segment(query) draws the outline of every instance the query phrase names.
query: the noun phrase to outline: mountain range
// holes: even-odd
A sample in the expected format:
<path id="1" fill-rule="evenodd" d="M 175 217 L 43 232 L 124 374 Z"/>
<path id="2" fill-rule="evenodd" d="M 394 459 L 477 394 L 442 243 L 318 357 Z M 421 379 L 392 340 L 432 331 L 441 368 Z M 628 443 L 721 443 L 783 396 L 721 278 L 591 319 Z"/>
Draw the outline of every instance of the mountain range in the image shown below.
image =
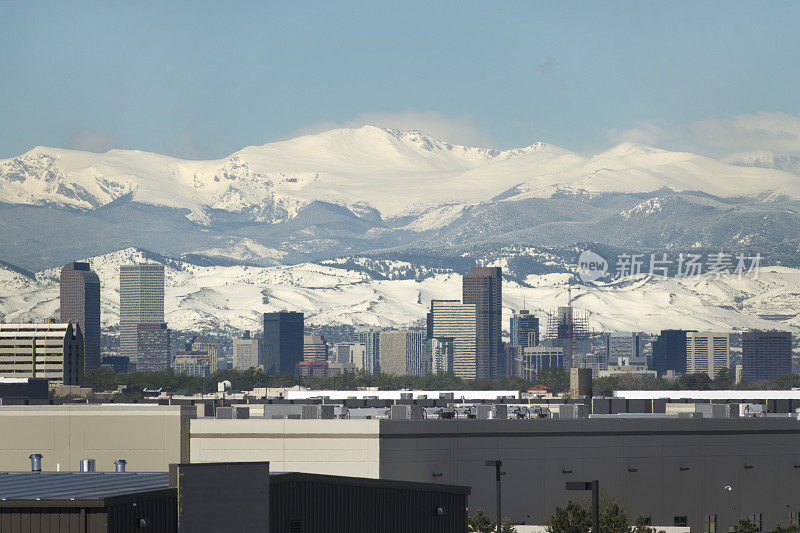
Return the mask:
<path id="1" fill-rule="evenodd" d="M 566 302 L 566 283 L 576 283 L 576 259 L 587 248 L 611 260 L 620 253 L 760 253 L 766 269 L 760 279 L 604 279 L 574 288 L 576 306 L 585 308 L 597 329 L 656 331 L 663 327 L 735 329 L 776 327 L 800 331 L 797 309 L 800 279 L 800 162 L 795 156 L 758 152 L 736 155 L 722 160 L 628 143 L 590 157 L 544 143 L 508 150 L 458 146 L 416 132 L 369 127 L 342 129 L 246 148 L 221 160 L 193 161 L 126 149 L 97 153 L 39 147 L 0 163 L 0 314 L 6 320 L 42 320 L 56 312 L 58 267 L 71 260 L 87 259 L 102 277 L 103 328 L 113 331 L 118 321 L 118 266 L 125 262 L 158 261 L 167 265 L 167 318 L 171 328 L 189 331 L 258 330 L 258 313 L 286 308 L 303 310 L 311 324 L 362 324 L 391 327 L 421 324 L 430 298 L 459 298 L 459 275 L 476 263 L 504 266 L 506 314 L 524 305 L 540 315 Z"/>
<path id="2" fill-rule="evenodd" d="M 418 131 L 402 131 L 365 126 L 357 129 L 341 129 L 243 149 L 223 159 L 210 161 L 185 160 L 133 150 L 112 150 L 100 153 L 38 147 L 17 157 L 0 161 L 0 259 L 32 271 L 58 265 L 77 257 L 97 256 L 132 246 L 167 255 L 189 257 L 202 263 L 259 265 L 292 264 L 352 255 L 399 253 L 445 254 L 456 258 L 483 248 L 515 246 L 568 247 L 576 243 L 596 243 L 624 249 L 757 248 L 777 264 L 796 264 L 800 231 L 800 180 L 796 158 L 764 153 L 745 154 L 722 160 L 628 143 L 591 157 L 544 143 L 508 150 L 466 147 L 433 139 Z"/>
<path id="3" fill-rule="evenodd" d="M 261 331 L 261 313 L 289 309 L 305 312 L 307 324 L 390 327 L 422 326 L 432 299 L 458 299 L 461 294 L 461 275 L 446 268 L 426 268 L 408 262 L 354 258 L 315 263 L 261 267 L 241 265 L 205 266 L 132 248 L 87 259 L 101 280 L 102 327 L 111 334 L 119 325 L 119 267 L 123 264 L 158 261 L 165 265 L 166 289 L 166 319 L 171 329 L 216 335 L 234 335 L 244 330 Z M 654 333 L 669 327 L 704 330 L 783 329 L 800 333 L 800 269 L 776 266 L 763 268 L 757 276 L 727 276 L 717 280 L 704 276 L 689 278 L 635 277 L 588 285 L 571 286 L 575 307 L 588 313 L 590 327 L 599 331 L 642 331 Z M 34 273 L 17 271 L 0 265 L 0 316 L 11 322 L 39 321 L 57 314 L 59 268 L 51 268 Z M 541 319 L 543 332 L 547 322 L 547 313 L 568 302 L 568 282 L 574 278 L 568 271 L 526 275 L 520 282 L 507 279 L 503 285 L 504 330 L 513 309 L 528 308 Z M 506 269 L 513 268 L 507 258 L 494 261 Z"/>

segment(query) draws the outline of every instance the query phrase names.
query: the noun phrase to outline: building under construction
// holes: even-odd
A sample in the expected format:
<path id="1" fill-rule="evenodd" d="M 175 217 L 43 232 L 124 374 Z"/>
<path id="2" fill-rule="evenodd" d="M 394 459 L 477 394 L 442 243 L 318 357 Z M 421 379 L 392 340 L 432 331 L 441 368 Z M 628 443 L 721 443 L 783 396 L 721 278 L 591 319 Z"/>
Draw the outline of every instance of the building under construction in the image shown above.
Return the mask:
<path id="1" fill-rule="evenodd" d="M 579 352 L 586 351 L 586 344 L 591 342 L 591 333 L 589 327 L 588 312 L 577 310 L 572 307 L 570 298 L 569 306 L 558 307 L 556 311 L 548 313 L 546 337 L 550 344 L 563 348 L 564 364 L 567 368 L 573 367 L 573 355 Z"/>

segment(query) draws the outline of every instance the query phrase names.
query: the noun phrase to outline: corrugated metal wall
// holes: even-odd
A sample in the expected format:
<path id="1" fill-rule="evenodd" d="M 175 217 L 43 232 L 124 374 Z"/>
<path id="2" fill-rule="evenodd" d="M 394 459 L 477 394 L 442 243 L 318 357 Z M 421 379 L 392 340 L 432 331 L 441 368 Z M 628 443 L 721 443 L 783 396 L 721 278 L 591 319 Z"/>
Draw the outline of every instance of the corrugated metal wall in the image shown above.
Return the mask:
<path id="1" fill-rule="evenodd" d="M 108 509 L 108 533 L 175 533 L 177 529 L 177 494 L 173 491 L 171 495 L 124 502 L 110 505 Z M 148 525 L 140 528 L 140 522 L 143 518 Z"/>
<path id="2" fill-rule="evenodd" d="M 177 498 L 173 491 L 172 495 L 156 496 L 139 499 L 118 500 L 107 507 L 84 507 L 76 506 L 54 507 L 0 507 L 0 533 L 175 533 L 177 529 Z M 140 527 L 140 519 L 145 519 L 147 526 Z"/>
<path id="3" fill-rule="evenodd" d="M 466 531 L 467 517 L 467 495 L 396 488 L 386 488 L 294 480 L 282 482 L 272 482 L 270 488 L 270 533 L 313 533 L 321 531 L 332 533 L 462 533 Z M 437 508 L 442 508 L 446 514 L 437 515 Z"/>
<path id="4" fill-rule="evenodd" d="M 39 533 L 106 533 L 106 522 L 105 509 L 99 508 L 88 509 L 79 507 L 35 507 L 15 508 L 0 508 L 0 533 L 18 533 L 22 532 Z"/>

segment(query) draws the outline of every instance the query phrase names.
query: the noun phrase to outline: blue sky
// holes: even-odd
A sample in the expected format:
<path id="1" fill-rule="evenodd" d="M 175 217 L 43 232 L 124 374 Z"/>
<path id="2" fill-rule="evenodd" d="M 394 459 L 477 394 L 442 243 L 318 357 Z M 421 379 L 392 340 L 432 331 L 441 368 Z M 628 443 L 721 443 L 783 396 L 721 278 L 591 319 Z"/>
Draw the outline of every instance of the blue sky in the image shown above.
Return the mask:
<path id="1" fill-rule="evenodd" d="M 382 126 L 415 127 L 453 142 L 510 147 L 527 145 L 540 140 L 591 154 L 626 140 L 717 155 L 752 149 L 800 152 L 800 2 L 283 2 L 30 2 L 0 0 L 0 158 L 17 155 L 37 145 L 103 150 L 111 147 L 134 148 L 193 158 L 224 156 L 242 147 L 329 128 L 371 122 Z"/>

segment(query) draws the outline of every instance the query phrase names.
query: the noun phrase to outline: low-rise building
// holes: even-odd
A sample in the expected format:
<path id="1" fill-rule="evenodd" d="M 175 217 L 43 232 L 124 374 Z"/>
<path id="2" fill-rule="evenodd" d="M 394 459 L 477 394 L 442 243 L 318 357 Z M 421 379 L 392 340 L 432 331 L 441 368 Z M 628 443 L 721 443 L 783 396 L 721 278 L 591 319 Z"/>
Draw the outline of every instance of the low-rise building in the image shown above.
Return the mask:
<path id="1" fill-rule="evenodd" d="M 83 385 L 84 369 L 83 356 L 84 344 L 82 334 L 77 323 L 46 323 L 44 324 L 0 324 L 0 377 L 17 378 L 47 378 L 52 384 Z"/>

